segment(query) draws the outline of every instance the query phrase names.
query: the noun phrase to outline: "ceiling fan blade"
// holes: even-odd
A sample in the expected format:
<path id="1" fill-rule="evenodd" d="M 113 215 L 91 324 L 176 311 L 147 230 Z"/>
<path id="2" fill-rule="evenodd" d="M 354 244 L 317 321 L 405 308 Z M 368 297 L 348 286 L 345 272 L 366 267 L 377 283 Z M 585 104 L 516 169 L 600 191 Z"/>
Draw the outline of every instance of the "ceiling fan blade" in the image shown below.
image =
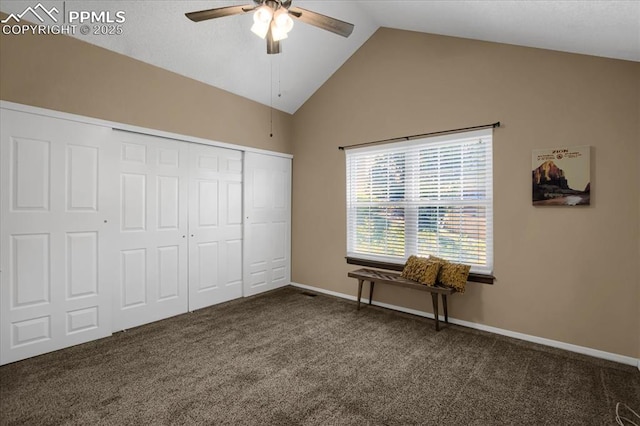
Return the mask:
<path id="1" fill-rule="evenodd" d="M 234 15 L 245 13 L 251 11 L 257 7 L 253 5 L 245 5 L 243 6 L 231 6 L 211 9 L 187 13 L 184 13 L 186 17 L 195 22 L 198 22 L 211 19 Z"/>
<path id="2" fill-rule="evenodd" d="M 352 32 L 354 28 L 353 24 L 333 18 L 314 12 L 304 9 L 296 7 L 289 7 L 289 13 L 291 17 L 313 26 L 335 33 L 344 37 L 348 37 Z"/>

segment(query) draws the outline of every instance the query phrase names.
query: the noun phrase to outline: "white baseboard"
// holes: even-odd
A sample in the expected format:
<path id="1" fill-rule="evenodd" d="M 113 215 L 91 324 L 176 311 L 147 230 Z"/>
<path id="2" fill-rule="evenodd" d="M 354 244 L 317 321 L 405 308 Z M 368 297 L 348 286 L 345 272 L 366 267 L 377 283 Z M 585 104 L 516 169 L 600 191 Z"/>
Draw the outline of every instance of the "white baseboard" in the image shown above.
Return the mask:
<path id="1" fill-rule="evenodd" d="M 448 322 L 470 328 L 489 332 L 539 344 L 599 358 L 628 365 L 635 366 L 640 370 L 640 359 L 567 343 L 507 330 L 472 322 L 457 319 L 450 317 Z M 292 286 L 349 300 L 356 301 L 357 297 L 349 295 L 303 284 L 291 282 Z M 373 301 L 373 305 L 433 319 L 435 315 L 427 312 L 384 303 Z M 363 297 L 361 301 L 368 304 L 369 300 Z M 444 322 L 444 316 L 439 316 L 440 320 Z"/>

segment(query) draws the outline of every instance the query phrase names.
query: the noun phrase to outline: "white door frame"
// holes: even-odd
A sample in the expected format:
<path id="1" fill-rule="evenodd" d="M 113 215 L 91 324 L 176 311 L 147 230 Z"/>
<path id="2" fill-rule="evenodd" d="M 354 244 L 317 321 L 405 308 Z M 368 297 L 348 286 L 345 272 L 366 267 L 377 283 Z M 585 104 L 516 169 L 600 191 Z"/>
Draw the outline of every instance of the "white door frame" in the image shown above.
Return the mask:
<path id="1" fill-rule="evenodd" d="M 33 114 L 79 122 L 128 132 L 137 133 L 171 139 L 175 140 L 237 150 L 245 153 L 250 152 L 292 159 L 294 155 L 279 152 L 250 147 L 186 135 L 158 130 L 149 128 L 99 119 L 27 105 L 1 100 L 0 101 L 0 108 L 3 109 L 25 112 Z"/>

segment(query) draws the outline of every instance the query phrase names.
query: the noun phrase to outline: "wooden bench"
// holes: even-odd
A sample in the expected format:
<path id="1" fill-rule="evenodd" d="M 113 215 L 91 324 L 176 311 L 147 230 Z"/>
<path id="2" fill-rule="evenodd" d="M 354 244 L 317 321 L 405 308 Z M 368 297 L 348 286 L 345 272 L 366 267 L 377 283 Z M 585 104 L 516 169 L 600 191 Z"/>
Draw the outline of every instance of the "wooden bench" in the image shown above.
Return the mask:
<path id="1" fill-rule="evenodd" d="M 371 306 L 374 287 L 375 283 L 380 283 L 430 292 L 432 297 L 433 311 L 435 319 L 435 327 L 436 331 L 440 330 L 438 310 L 438 294 L 441 295 L 444 313 L 445 323 L 448 323 L 447 296 L 457 292 L 452 288 L 437 286 L 427 286 L 414 281 L 403 278 L 398 273 L 386 272 L 362 268 L 348 273 L 348 277 L 355 278 L 358 280 L 358 286 L 357 309 L 360 310 L 360 304 L 363 284 L 366 280 L 370 282 L 369 302 Z"/>

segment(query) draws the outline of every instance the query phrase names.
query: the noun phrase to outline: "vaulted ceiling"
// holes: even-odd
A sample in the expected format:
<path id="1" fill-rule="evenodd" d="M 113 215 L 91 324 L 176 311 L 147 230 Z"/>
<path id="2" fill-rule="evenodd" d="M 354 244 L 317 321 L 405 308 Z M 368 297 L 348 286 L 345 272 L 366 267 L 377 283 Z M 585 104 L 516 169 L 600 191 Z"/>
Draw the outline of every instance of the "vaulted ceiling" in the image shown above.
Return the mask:
<path id="1" fill-rule="evenodd" d="M 489 0 L 482 1 L 392 0 L 334 1 L 293 0 L 294 5 L 353 23 L 356 28 L 350 38 L 344 38 L 297 21 L 288 39 L 282 41 L 282 54 L 267 56 L 265 42 L 250 31 L 253 17 L 251 13 L 195 23 L 183 16 L 187 12 L 224 6 L 248 4 L 252 0 L 236 1 L 132 1 L 110 0 L 84 1 L 42 1 L 42 5 L 68 11 L 72 10 L 126 12 L 121 35 L 83 35 L 77 30 L 74 37 L 200 81 L 286 112 L 293 113 L 380 27 L 386 27 L 599 56 L 640 62 L 640 0 L 575 1 Z M 38 1 L 6 0 L 0 4 L 0 9 L 6 13 L 20 13 Z"/>

